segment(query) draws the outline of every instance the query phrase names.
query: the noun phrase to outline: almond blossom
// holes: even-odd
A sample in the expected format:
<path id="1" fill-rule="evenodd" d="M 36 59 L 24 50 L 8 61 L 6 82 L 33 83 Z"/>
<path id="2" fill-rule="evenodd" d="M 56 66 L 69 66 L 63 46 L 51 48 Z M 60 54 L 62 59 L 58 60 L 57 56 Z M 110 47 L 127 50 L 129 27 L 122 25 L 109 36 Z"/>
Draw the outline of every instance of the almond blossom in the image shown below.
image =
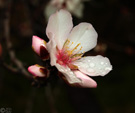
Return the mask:
<path id="1" fill-rule="evenodd" d="M 64 10 L 60 10 L 50 16 L 46 30 L 46 34 L 49 38 L 49 42 L 47 43 L 42 39 L 36 36 L 33 36 L 32 42 L 32 46 L 35 52 L 40 56 L 41 56 L 41 47 L 48 51 L 50 57 L 50 62 L 51 66 L 55 66 L 61 74 L 62 75 L 58 75 L 69 84 L 72 85 L 76 85 L 76 86 L 93 88 L 97 87 L 97 83 L 91 78 L 88 76 L 103 76 L 110 72 L 112 70 L 112 66 L 110 63 L 109 59 L 100 55 L 94 56 L 89 56 L 83 57 L 83 53 L 87 52 L 95 47 L 97 43 L 97 33 L 91 24 L 85 22 L 81 23 L 73 28 L 72 18 L 70 13 L 68 11 Z M 38 76 L 38 71 L 40 71 L 39 76 L 47 76 L 39 70 L 39 66 L 34 66 L 34 68 L 38 70 L 35 70 L 37 71 L 32 70 L 31 66 L 27 69 L 32 73 L 32 72 L 37 74 L 35 75 Z M 48 55 L 48 54 L 44 54 L 44 56 Z"/>
<path id="2" fill-rule="evenodd" d="M 83 16 L 83 11 L 84 7 L 83 2 L 87 0 L 51 0 L 48 4 L 45 9 L 45 15 L 47 18 L 57 10 L 60 9 L 66 9 L 67 10 L 77 17 L 80 18 Z"/>

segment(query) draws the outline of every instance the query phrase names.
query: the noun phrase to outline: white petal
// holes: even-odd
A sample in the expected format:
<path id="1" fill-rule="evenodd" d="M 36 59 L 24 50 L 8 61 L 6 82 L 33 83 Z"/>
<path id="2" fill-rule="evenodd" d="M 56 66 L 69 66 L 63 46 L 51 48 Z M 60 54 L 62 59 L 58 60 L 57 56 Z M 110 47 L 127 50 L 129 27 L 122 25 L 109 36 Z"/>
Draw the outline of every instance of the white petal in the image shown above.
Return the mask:
<path id="1" fill-rule="evenodd" d="M 47 49 L 50 54 L 50 62 L 51 66 L 54 66 L 56 63 L 56 51 L 57 53 L 56 48 L 56 44 L 55 40 L 51 39 L 50 40 L 46 45 Z"/>
<path id="2" fill-rule="evenodd" d="M 79 18 L 82 18 L 83 17 L 83 13 L 84 5 L 80 3 L 80 4 L 77 5 L 77 8 L 74 9 L 72 13 Z"/>
<path id="3" fill-rule="evenodd" d="M 69 83 L 70 84 L 77 83 L 81 83 L 81 80 L 78 78 L 76 76 L 73 72 L 73 71 L 70 70 L 70 68 L 62 66 L 58 64 L 56 64 L 56 67 L 58 70 L 59 71 L 64 75 L 66 79 Z"/>
<path id="4" fill-rule="evenodd" d="M 84 4 L 83 6 L 82 1 L 78 0 L 74 0 L 70 1 L 72 0 L 67 0 L 67 4 L 66 2 L 67 6 L 67 9 L 73 14 L 79 18 L 81 18 L 83 16 L 83 12 Z"/>
<path id="5" fill-rule="evenodd" d="M 103 76 L 110 72 L 112 69 L 112 65 L 110 63 L 109 59 L 105 57 L 98 55 L 99 56 L 94 56 L 84 57 L 79 60 L 75 61 L 74 64 L 74 65 L 78 66 L 79 70 L 82 72 L 91 76 L 96 76 L 100 75 Z"/>
<path id="6" fill-rule="evenodd" d="M 69 43 L 69 50 L 71 50 L 77 46 L 79 44 L 81 44 L 77 47 L 76 51 L 80 50 L 79 53 L 84 52 L 86 52 L 90 50 L 96 46 L 97 42 L 97 34 L 95 30 L 91 24 L 87 23 L 80 23 L 79 25 L 75 26 L 71 32 L 71 34 L 70 34 L 68 39 L 69 39 L 72 44 L 70 45 Z M 82 48 L 80 51 L 81 46 Z"/>
<path id="7" fill-rule="evenodd" d="M 70 12 L 72 12 L 80 2 L 80 0 L 67 0 L 66 3 L 67 7 Z"/>
<path id="8" fill-rule="evenodd" d="M 79 85 L 79 86 L 87 88 L 96 88 L 97 87 L 97 83 L 92 79 L 83 73 L 79 71 L 74 71 L 74 72 L 78 78 L 80 78 L 82 82 L 77 84 Z"/>
<path id="9" fill-rule="evenodd" d="M 71 30 L 73 26 L 71 14 L 65 10 L 62 10 L 58 11 L 54 14 L 50 16 L 48 24 L 46 29 L 46 33 L 49 39 L 54 38 L 54 41 L 55 39 L 57 45 L 59 49 L 62 49 L 63 45 L 65 42 L 69 34 L 69 33 Z M 51 38 L 50 36 L 51 33 Z"/>
<path id="10" fill-rule="evenodd" d="M 47 22 L 51 14 L 55 13 L 57 9 L 58 8 L 54 7 L 51 3 L 48 3 L 44 10 L 44 15 L 45 15 Z"/>

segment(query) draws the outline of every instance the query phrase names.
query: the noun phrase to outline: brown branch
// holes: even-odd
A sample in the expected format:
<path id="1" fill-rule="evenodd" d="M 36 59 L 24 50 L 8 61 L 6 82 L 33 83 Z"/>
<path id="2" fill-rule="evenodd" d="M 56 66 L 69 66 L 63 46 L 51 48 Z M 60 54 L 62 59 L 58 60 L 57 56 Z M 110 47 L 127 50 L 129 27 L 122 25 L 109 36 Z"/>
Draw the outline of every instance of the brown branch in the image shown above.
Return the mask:
<path id="1" fill-rule="evenodd" d="M 6 41 L 8 52 L 11 60 L 17 67 L 19 72 L 20 71 L 22 71 L 20 72 L 28 78 L 32 78 L 28 72 L 24 67 L 22 62 L 18 59 L 17 58 L 15 53 L 13 49 L 12 50 L 12 46 L 13 48 L 12 43 L 10 39 L 10 12 L 11 2 L 7 2 L 7 6 L 6 4 L 7 8 L 7 9 L 5 13 L 6 18 L 5 18 L 3 23 L 4 25 L 4 34 Z M 11 68 L 7 67 L 11 70 L 14 68 L 9 67 Z"/>
<path id="2" fill-rule="evenodd" d="M 18 69 L 13 67 L 9 65 L 4 62 L 3 61 L 3 65 L 2 63 L 3 67 L 4 67 L 10 71 L 16 73 L 18 72 Z"/>

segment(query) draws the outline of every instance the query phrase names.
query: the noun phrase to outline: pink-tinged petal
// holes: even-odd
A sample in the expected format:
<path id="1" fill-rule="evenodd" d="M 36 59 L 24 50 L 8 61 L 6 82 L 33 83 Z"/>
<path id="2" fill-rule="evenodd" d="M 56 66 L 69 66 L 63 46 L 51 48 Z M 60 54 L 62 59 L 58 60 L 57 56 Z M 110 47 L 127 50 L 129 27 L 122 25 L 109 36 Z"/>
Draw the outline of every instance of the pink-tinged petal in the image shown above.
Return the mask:
<path id="1" fill-rule="evenodd" d="M 35 52 L 39 55 L 40 55 L 40 47 L 41 45 L 45 47 L 46 49 L 46 42 L 44 40 L 37 36 L 33 36 L 32 39 L 32 47 Z"/>
<path id="2" fill-rule="evenodd" d="M 79 71 L 74 71 L 74 72 L 79 79 L 81 79 L 82 82 L 75 85 L 81 86 L 79 87 L 92 88 L 96 88 L 97 87 L 97 83 L 92 79 L 86 75 Z"/>
<path id="3" fill-rule="evenodd" d="M 35 53 L 36 52 L 44 61 L 44 59 L 48 59 L 49 57 L 48 50 L 47 52 L 46 46 L 46 42 L 42 39 L 36 36 L 33 36 L 32 39 L 32 47 Z"/>
<path id="4" fill-rule="evenodd" d="M 74 65 L 78 66 L 78 69 L 82 72 L 89 75 L 90 76 L 97 76 L 101 75 L 99 76 L 104 76 L 109 73 L 112 69 L 112 65 L 110 63 L 109 59 L 100 55 L 96 55 L 98 56 L 92 56 L 84 57 L 78 60 L 73 63 Z"/>
<path id="5" fill-rule="evenodd" d="M 33 75 L 37 77 L 43 77 L 48 78 L 49 74 L 49 72 L 46 68 L 41 66 L 37 64 L 33 65 L 28 67 L 28 71 Z"/>
<path id="6" fill-rule="evenodd" d="M 56 52 L 57 52 L 56 48 L 56 44 L 55 40 L 51 40 L 46 44 L 47 48 L 48 52 L 49 52 L 50 58 L 50 62 L 51 66 L 54 66 L 56 63 Z"/>
<path id="7" fill-rule="evenodd" d="M 69 50 L 73 50 L 74 48 L 74 52 L 77 52 L 81 53 L 86 52 L 90 50 L 96 46 L 97 42 L 97 33 L 91 24 L 87 23 L 80 23 L 80 24 L 74 27 L 71 32 L 68 38 L 68 39 L 70 42 L 71 43 L 66 46 L 69 46 Z"/>
<path id="8" fill-rule="evenodd" d="M 49 39 L 52 39 L 56 41 L 56 46 L 57 44 L 58 49 L 62 49 L 63 45 L 68 37 L 69 34 L 73 26 L 71 14 L 67 11 L 65 10 L 60 10 L 58 11 L 54 14 L 53 14 L 50 16 L 46 30 L 46 33 Z"/>
<path id="9" fill-rule="evenodd" d="M 66 80 L 64 81 L 66 81 L 70 84 L 79 83 L 81 82 L 81 80 L 77 78 L 75 74 L 74 74 L 72 70 L 70 70 L 70 68 L 62 66 L 58 64 L 56 64 L 56 68 L 59 70 L 57 71 L 60 71 L 64 76 L 61 78 Z"/>

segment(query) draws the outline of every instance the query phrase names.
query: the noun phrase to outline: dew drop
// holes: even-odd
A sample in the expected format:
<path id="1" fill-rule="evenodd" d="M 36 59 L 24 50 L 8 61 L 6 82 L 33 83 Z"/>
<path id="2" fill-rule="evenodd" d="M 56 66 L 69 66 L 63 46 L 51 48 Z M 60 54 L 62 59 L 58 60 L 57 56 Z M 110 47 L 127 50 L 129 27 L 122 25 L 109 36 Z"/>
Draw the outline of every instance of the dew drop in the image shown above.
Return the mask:
<path id="1" fill-rule="evenodd" d="M 68 72 L 72 75 L 73 75 L 73 72 Z"/>
<path id="2" fill-rule="evenodd" d="M 101 65 L 104 65 L 104 62 L 101 62 Z"/>
<path id="3" fill-rule="evenodd" d="M 79 65 L 82 65 L 84 63 L 80 62 L 79 61 Z"/>
<path id="4" fill-rule="evenodd" d="M 85 64 L 85 68 L 88 68 L 90 66 L 86 65 Z"/>
<path id="5" fill-rule="evenodd" d="M 91 59 L 93 60 L 95 58 L 92 57 Z"/>
<path id="6" fill-rule="evenodd" d="M 111 70 L 111 68 L 110 67 L 106 67 L 105 70 Z"/>
<path id="7" fill-rule="evenodd" d="M 88 62 L 91 62 L 91 60 L 88 60 Z"/>
<path id="8" fill-rule="evenodd" d="M 88 69 L 87 71 L 91 73 L 95 72 L 94 71 L 93 69 Z"/>
<path id="9" fill-rule="evenodd" d="M 62 69 L 59 70 L 62 72 L 64 72 L 64 70 Z"/>
<path id="10" fill-rule="evenodd" d="M 90 63 L 90 67 L 94 67 L 96 65 L 94 63 Z"/>
<path id="11" fill-rule="evenodd" d="M 103 71 L 102 74 L 103 75 L 105 75 L 107 73 Z"/>

